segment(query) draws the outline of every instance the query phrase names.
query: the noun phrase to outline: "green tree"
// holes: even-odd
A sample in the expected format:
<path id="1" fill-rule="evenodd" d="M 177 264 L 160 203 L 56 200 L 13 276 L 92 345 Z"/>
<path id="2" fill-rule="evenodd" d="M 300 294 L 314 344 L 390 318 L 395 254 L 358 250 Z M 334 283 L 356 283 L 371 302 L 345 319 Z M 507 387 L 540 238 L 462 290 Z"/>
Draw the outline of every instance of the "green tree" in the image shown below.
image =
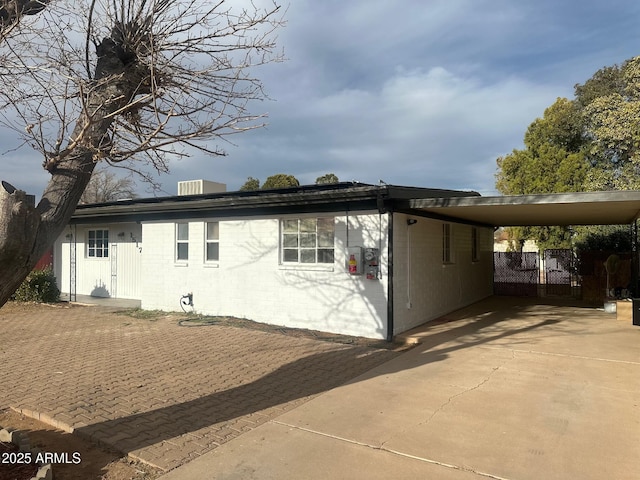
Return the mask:
<path id="1" fill-rule="evenodd" d="M 620 69 L 621 88 L 593 99 L 584 109 L 587 130 L 592 140 L 589 152 L 589 158 L 594 168 L 590 173 L 587 187 L 591 190 L 624 190 L 640 188 L 640 56 L 627 61 Z"/>
<path id="2" fill-rule="evenodd" d="M 527 148 L 540 155 L 539 149 L 550 145 L 564 150 L 568 153 L 576 153 L 583 150 L 585 142 L 584 133 L 584 121 L 581 110 L 577 102 L 564 98 L 557 98 L 555 102 L 545 110 L 542 119 L 536 119 L 528 128 L 524 138 L 524 142 Z"/>
<path id="3" fill-rule="evenodd" d="M 603 226 L 584 226 L 579 228 L 573 239 L 574 244 L 577 250 L 588 251 L 600 251 L 613 253 L 632 252 L 632 234 L 629 225 L 605 225 Z"/>
<path id="4" fill-rule="evenodd" d="M 280 173 L 268 177 L 265 181 L 261 188 L 264 189 L 274 189 L 300 186 L 299 181 L 292 175 L 284 174 Z"/>
<path id="5" fill-rule="evenodd" d="M 640 57 L 635 57 L 621 64 L 602 68 L 584 83 L 575 86 L 575 96 L 573 100 L 560 98 L 544 112 L 544 116 L 531 123 L 524 137 L 525 148 L 498 159 L 498 171 L 496 175 L 496 187 L 502 194 L 516 194 L 640 189 Z M 544 227 L 508 229 L 512 239 L 531 238 L 537 240 L 542 247 L 569 246 L 571 238 L 567 229 Z M 616 229 L 575 227 L 575 239 L 584 243 L 589 235 L 604 236 L 618 234 Z"/>
<path id="6" fill-rule="evenodd" d="M 252 177 L 248 177 L 245 183 L 241 186 L 239 190 L 242 191 L 250 191 L 259 190 L 260 188 L 260 180 Z"/>
<path id="7" fill-rule="evenodd" d="M 517 150 L 497 160 L 498 170 L 496 177 L 496 187 L 502 194 L 509 195 L 551 193 L 582 191 L 588 167 L 583 150 L 581 132 L 581 118 L 574 102 L 564 98 L 558 98 L 552 106 L 545 110 L 543 117 L 535 120 L 529 127 L 524 138 L 525 150 Z M 535 239 L 540 248 L 565 248 L 570 246 L 571 234 L 567 227 L 548 226 L 550 227 L 511 227 L 507 232 L 514 248 L 518 247 L 521 240 Z"/>
<path id="8" fill-rule="evenodd" d="M 622 93 L 624 90 L 624 82 L 622 72 L 622 68 L 617 65 L 602 68 L 583 84 L 576 84 L 574 88 L 576 102 L 579 109 L 583 109 L 598 98 L 608 96 L 615 93 Z"/>
<path id="9" fill-rule="evenodd" d="M 340 181 L 338 177 L 334 174 L 332 173 L 328 173 L 317 178 L 315 183 L 318 185 L 339 183 Z"/>

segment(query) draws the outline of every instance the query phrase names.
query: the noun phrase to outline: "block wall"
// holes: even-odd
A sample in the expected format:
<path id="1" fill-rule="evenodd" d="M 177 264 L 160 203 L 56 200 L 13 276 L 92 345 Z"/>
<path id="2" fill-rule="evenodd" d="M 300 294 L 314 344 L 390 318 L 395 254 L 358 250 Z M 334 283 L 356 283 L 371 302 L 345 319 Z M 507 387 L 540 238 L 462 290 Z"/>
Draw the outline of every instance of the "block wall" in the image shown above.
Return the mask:
<path id="1" fill-rule="evenodd" d="M 493 232 L 491 228 L 477 227 L 477 259 L 472 259 L 472 226 L 463 224 L 451 223 L 451 262 L 443 262 L 443 221 L 400 214 L 394 214 L 393 228 L 394 268 L 393 274 L 394 316 L 394 334 L 397 334 L 491 295 L 493 291 Z M 411 225 L 407 224 L 409 219 L 417 221 Z"/>
<path id="2" fill-rule="evenodd" d="M 375 211 L 322 216 L 335 216 L 335 259 L 333 264 L 292 265 L 281 262 L 280 241 L 280 220 L 286 218 L 317 217 L 321 215 L 293 215 L 268 218 L 206 218 L 189 220 L 189 261 L 176 261 L 176 228 L 174 222 L 150 222 L 142 224 L 145 241 L 142 265 L 143 279 L 141 297 L 143 308 L 181 311 L 180 298 L 188 293 L 193 293 L 194 311 L 202 314 L 234 316 L 272 324 L 375 338 L 385 338 L 387 323 L 387 217 Z M 381 249 L 381 271 L 378 280 L 369 280 L 361 276 L 349 275 L 346 264 L 346 246 L 358 246 Z M 205 262 L 205 226 L 207 221 L 219 221 L 219 262 Z"/>

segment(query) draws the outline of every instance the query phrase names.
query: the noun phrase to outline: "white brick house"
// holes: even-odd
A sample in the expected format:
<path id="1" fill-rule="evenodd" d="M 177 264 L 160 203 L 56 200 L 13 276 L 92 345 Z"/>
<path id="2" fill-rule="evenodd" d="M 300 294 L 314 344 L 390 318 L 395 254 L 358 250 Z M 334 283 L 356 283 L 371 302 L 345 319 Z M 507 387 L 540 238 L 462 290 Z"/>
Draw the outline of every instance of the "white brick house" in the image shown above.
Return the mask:
<path id="1" fill-rule="evenodd" d="M 54 263 L 61 290 L 67 293 L 140 299 L 143 309 L 180 310 L 184 295 L 192 294 L 193 310 L 202 314 L 235 316 L 273 324 L 390 340 L 394 335 L 492 294 L 492 267 L 493 229 L 487 226 L 462 223 L 409 208 L 408 200 L 478 195 L 471 192 L 343 183 L 254 192 L 216 192 L 78 206 L 68 230 L 55 243 Z"/>

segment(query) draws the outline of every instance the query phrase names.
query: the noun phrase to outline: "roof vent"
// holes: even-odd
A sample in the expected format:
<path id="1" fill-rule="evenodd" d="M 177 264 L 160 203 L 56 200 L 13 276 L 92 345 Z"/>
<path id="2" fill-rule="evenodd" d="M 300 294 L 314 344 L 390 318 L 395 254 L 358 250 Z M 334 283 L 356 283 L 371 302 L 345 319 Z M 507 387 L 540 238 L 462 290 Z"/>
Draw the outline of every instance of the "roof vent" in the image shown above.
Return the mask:
<path id="1" fill-rule="evenodd" d="M 210 181 L 199 179 L 201 180 L 196 180 L 182 181 L 178 182 L 178 196 L 189 195 L 207 194 L 218 193 L 222 193 L 226 192 L 226 184 Z"/>

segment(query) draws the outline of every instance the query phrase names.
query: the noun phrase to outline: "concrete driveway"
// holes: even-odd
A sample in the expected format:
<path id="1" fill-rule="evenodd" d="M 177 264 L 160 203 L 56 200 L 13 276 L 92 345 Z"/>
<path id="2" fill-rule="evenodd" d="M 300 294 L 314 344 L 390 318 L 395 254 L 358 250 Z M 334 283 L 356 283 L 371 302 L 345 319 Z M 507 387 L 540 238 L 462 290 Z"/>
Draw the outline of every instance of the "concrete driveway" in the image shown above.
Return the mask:
<path id="1" fill-rule="evenodd" d="M 163 476 L 163 480 L 218 479 L 381 479 L 397 478 L 545 480 L 640 479 L 640 329 L 600 310 L 565 301 L 494 297 L 448 316 L 411 335 L 419 336 L 423 344 L 351 381 L 289 411 L 240 436 L 180 468 Z"/>

